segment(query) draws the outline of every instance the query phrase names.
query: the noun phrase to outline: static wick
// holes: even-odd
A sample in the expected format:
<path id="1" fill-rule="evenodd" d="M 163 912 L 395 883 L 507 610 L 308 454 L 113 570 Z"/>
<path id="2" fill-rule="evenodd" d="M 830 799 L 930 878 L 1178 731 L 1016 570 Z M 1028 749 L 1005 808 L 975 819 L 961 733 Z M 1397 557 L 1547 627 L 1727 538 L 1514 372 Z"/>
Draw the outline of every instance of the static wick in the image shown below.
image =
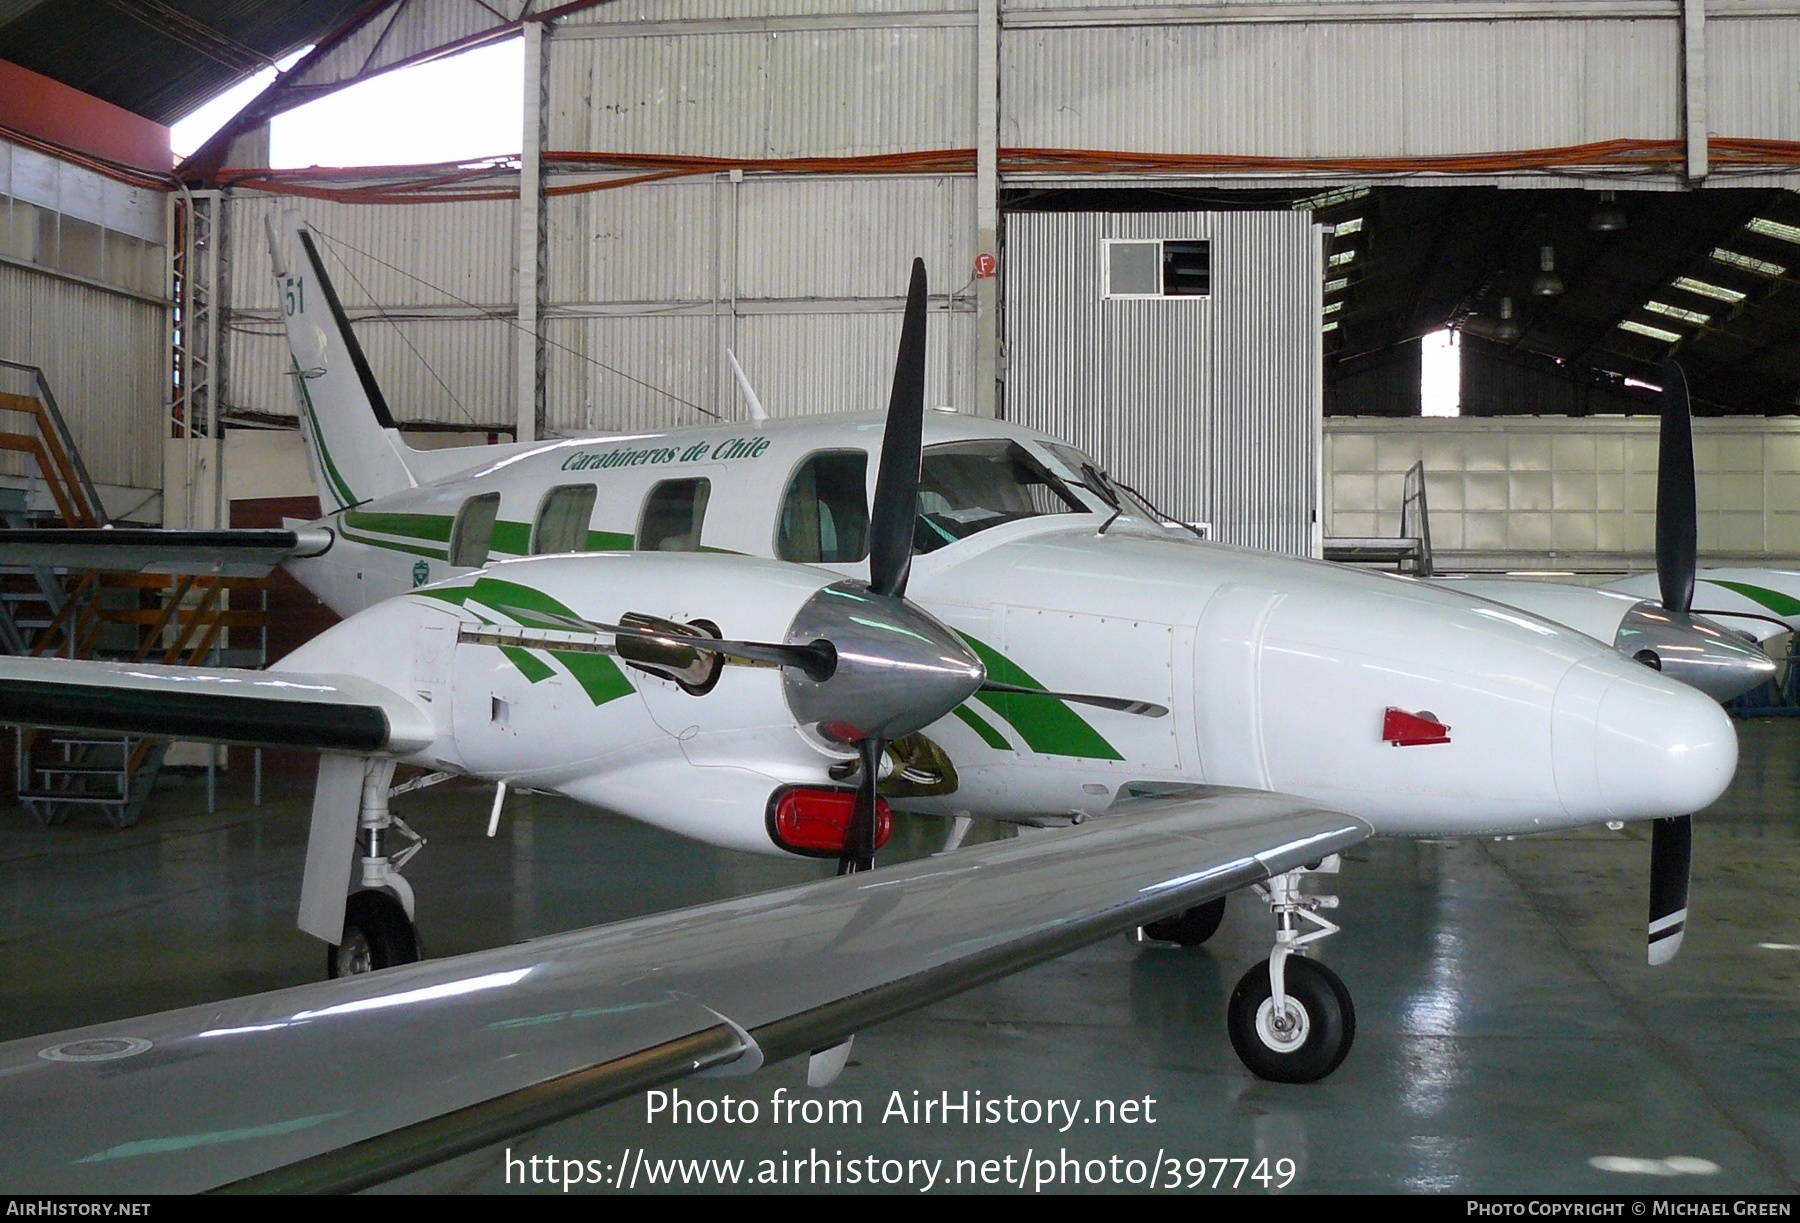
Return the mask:
<path id="1" fill-rule="evenodd" d="M 486 834 L 490 838 L 494 838 L 497 833 L 502 808 L 507 792 L 507 784 L 503 781 L 497 783 L 496 791 Z"/>

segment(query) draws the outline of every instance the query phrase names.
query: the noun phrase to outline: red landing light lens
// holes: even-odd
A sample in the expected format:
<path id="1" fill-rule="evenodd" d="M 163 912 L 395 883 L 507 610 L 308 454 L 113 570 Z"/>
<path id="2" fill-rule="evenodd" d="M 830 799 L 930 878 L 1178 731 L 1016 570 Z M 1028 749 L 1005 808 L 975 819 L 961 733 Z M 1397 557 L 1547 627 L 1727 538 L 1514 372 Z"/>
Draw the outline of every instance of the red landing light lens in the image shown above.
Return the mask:
<path id="1" fill-rule="evenodd" d="M 855 791 L 795 788 L 782 792 L 775 801 L 769 820 L 769 831 L 776 845 L 791 852 L 812 856 L 834 857 L 843 854 L 848 839 L 855 806 Z M 891 833 L 891 809 L 886 800 L 877 798 L 875 848 L 879 849 L 887 843 Z"/>
<path id="2" fill-rule="evenodd" d="M 1439 722 L 1429 712 L 1411 713 L 1390 706 L 1385 712 L 1382 735 L 1383 740 L 1394 746 L 1408 746 L 1450 743 L 1449 726 Z"/>

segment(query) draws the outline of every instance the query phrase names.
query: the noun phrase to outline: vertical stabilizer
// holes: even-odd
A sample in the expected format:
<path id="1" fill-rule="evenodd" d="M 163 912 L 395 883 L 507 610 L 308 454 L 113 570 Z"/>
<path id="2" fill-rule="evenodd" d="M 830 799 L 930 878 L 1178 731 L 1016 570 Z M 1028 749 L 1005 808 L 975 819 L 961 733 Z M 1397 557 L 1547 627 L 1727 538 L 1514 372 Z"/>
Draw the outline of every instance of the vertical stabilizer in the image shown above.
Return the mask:
<path id="1" fill-rule="evenodd" d="M 326 513 L 417 485 L 407 459 L 409 454 L 325 269 L 315 239 L 295 210 L 268 224 L 271 255 L 300 397 L 301 429 L 315 485 Z"/>

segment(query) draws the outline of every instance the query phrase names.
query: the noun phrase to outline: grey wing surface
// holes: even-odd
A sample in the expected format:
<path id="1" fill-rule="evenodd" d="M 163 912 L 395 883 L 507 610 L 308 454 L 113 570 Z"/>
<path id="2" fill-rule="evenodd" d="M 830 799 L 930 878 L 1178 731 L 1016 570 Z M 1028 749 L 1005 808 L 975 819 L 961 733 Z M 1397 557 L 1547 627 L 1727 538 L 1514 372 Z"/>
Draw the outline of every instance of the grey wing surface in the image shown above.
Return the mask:
<path id="1" fill-rule="evenodd" d="M 368 1186 L 709 1067 L 732 1073 L 827 1046 L 882 1020 L 1262 880 L 1364 840 L 1371 831 L 1362 821 L 1278 794 L 1221 790 L 1133 802 L 1126 813 L 875 870 L 414 966 L 0 1044 L 0 1182 L 15 1192 L 172 1192 L 216 1188 L 343 1191 Z"/>
<path id="2" fill-rule="evenodd" d="M 0 564 L 150 573 L 262 577 L 286 558 L 319 556 L 329 549 L 334 536 L 324 528 L 191 530 L 150 528 L 26 528 L 0 530 Z"/>

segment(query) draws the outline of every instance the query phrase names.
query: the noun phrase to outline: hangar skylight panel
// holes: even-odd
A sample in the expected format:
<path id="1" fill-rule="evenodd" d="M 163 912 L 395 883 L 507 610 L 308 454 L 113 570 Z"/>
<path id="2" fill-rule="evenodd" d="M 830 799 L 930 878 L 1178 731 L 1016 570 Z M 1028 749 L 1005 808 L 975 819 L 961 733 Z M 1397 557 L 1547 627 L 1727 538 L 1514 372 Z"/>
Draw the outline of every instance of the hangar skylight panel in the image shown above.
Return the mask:
<path id="1" fill-rule="evenodd" d="M 1746 299 L 1747 293 L 1687 276 L 1680 276 L 1673 283 L 1673 287 L 1697 295 L 1735 305 Z"/>
<path id="2" fill-rule="evenodd" d="M 1788 268 L 1780 264 L 1760 259 L 1723 248 L 1714 248 L 1709 256 L 1712 260 L 1759 275 L 1771 278 L 1778 278 L 1786 275 Z"/>
<path id="3" fill-rule="evenodd" d="M 1673 344 L 1684 338 L 1678 333 L 1633 320 L 1627 319 L 1619 324 L 1620 329 L 1649 337 L 1663 342 Z"/>
<path id="4" fill-rule="evenodd" d="M 1746 223 L 1745 228 L 1751 232 L 1792 244 L 1800 245 L 1800 226 L 1791 225 L 1761 217 L 1756 217 Z"/>
<path id="5" fill-rule="evenodd" d="M 1675 306 L 1656 300 L 1649 300 L 1644 305 L 1644 310 L 1698 326 L 1705 326 L 1711 321 L 1712 315 Z"/>

